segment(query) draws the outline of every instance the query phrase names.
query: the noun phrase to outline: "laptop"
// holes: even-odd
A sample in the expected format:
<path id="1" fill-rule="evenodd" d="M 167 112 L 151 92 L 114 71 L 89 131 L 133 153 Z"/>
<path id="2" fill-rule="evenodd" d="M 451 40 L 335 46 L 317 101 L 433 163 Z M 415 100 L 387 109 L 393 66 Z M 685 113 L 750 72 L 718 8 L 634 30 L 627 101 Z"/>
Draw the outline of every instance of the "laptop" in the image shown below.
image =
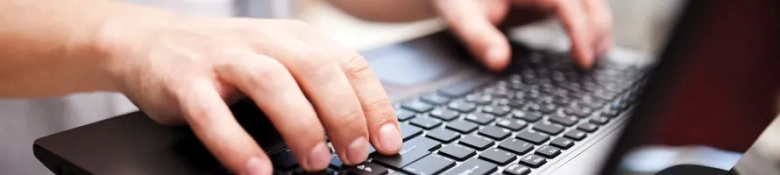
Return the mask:
<path id="1" fill-rule="evenodd" d="M 362 52 L 377 73 L 394 102 L 398 119 L 401 124 L 404 145 L 399 155 L 388 156 L 372 153 L 368 161 L 356 166 L 344 166 L 335 154 L 328 169 L 314 174 L 357 174 L 361 175 L 400 174 L 628 174 L 623 164 L 634 149 L 649 143 L 644 129 L 656 126 L 658 117 L 665 109 L 662 104 L 670 100 L 669 89 L 684 84 L 676 74 L 690 63 L 684 61 L 691 51 L 691 44 L 701 39 L 699 31 L 711 21 L 717 1 L 690 1 L 684 6 L 657 64 L 640 64 L 619 61 L 620 55 L 600 59 L 592 70 L 577 70 L 567 54 L 530 48 L 518 43 L 513 43 L 513 59 L 509 69 L 502 74 L 494 74 L 473 65 L 477 65 L 454 37 L 445 31 L 404 42 Z M 165 127 L 155 123 L 141 112 L 134 112 L 37 139 L 33 145 L 34 155 L 55 174 L 230 174 L 207 150 L 187 127 Z M 251 101 L 245 100 L 231 105 L 231 110 L 247 132 L 251 134 L 272 159 L 275 174 L 310 174 L 301 170 L 275 129 Z"/>

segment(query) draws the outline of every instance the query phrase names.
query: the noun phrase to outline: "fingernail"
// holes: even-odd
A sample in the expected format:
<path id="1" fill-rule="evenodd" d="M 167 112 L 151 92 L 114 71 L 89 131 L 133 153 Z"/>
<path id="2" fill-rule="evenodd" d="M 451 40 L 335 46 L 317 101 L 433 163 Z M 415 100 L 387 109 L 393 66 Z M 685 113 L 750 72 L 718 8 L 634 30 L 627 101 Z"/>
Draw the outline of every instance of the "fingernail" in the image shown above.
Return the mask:
<path id="1" fill-rule="evenodd" d="M 350 163 L 355 164 L 361 163 L 367 158 L 368 154 L 368 143 L 365 137 L 358 137 L 360 138 L 356 139 L 350 144 L 349 149 L 347 152 L 347 158 L 349 159 Z"/>
<path id="2" fill-rule="evenodd" d="M 245 172 L 249 174 L 247 175 L 266 175 L 271 173 L 271 169 L 264 167 L 264 166 L 260 160 L 259 158 L 253 157 L 247 162 Z"/>
<path id="3" fill-rule="evenodd" d="M 388 123 L 383 125 L 380 129 L 380 139 L 382 146 L 385 150 L 398 150 L 401 148 L 402 144 L 402 140 L 400 134 L 400 132 L 395 125 L 391 123 Z"/>
<path id="4" fill-rule="evenodd" d="M 312 149 L 307 159 L 307 170 L 313 171 L 314 170 L 319 170 L 323 169 L 327 167 L 330 160 L 330 150 L 328 146 L 323 142 L 318 144 Z"/>
<path id="5" fill-rule="evenodd" d="M 504 49 L 499 49 L 499 47 L 494 47 L 490 49 L 486 52 L 484 63 L 485 64 L 490 68 L 495 70 L 496 69 L 501 69 L 502 65 L 505 60 L 507 56 L 507 51 L 502 50 Z"/>
<path id="6" fill-rule="evenodd" d="M 503 59 L 505 53 L 504 52 L 504 51 L 495 47 L 490 49 L 489 49 L 485 57 L 487 61 L 491 62 L 495 62 L 500 60 Z"/>

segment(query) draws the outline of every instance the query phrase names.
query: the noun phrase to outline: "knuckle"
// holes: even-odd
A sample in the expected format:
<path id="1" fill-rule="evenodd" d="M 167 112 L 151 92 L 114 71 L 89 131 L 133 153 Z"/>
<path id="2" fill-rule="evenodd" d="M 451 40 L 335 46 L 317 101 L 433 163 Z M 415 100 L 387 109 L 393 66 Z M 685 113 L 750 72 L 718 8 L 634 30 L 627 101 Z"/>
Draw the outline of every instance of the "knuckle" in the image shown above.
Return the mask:
<path id="1" fill-rule="evenodd" d="M 369 80 L 373 77 L 369 62 L 363 58 L 358 54 L 352 54 L 347 62 L 342 66 L 343 70 L 350 81 L 365 81 Z"/>
<path id="2" fill-rule="evenodd" d="M 332 68 L 337 68 L 338 64 L 331 59 L 322 58 L 324 54 L 320 51 L 316 49 L 304 49 L 299 52 L 294 56 L 296 60 L 297 64 L 298 71 L 308 76 L 320 76 L 332 74 L 334 69 Z"/>
<path id="3" fill-rule="evenodd" d="M 361 108 L 351 108 L 351 109 L 347 109 L 344 113 L 338 116 L 334 116 L 336 121 L 335 123 L 334 123 L 336 127 L 345 126 L 355 126 L 364 125 L 365 122 L 363 121 L 364 117 L 364 114 Z"/>
<path id="4" fill-rule="evenodd" d="M 199 128 L 209 130 L 208 128 L 202 128 L 210 126 L 211 121 L 214 121 L 215 119 L 210 117 L 212 117 L 216 116 L 211 114 L 215 113 L 215 107 L 203 106 L 197 106 L 199 107 L 194 107 L 187 109 L 184 113 L 187 119 L 187 123 L 196 128 Z"/>
<path id="5" fill-rule="evenodd" d="M 246 84 L 251 88 L 258 89 L 264 89 L 260 87 L 266 87 L 278 84 L 279 79 L 286 77 L 287 70 L 284 66 L 277 62 L 273 61 L 269 61 L 269 62 L 262 65 L 257 65 L 247 66 L 245 72 L 247 72 L 248 76 L 242 80 Z"/>
<path id="6" fill-rule="evenodd" d="M 387 98 L 381 98 L 367 104 L 364 108 L 365 112 L 369 114 L 375 114 L 372 116 L 368 116 L 379 120 L 383 122 L 389 119 L 395 119 L 395 114 L 393 110 L 392 109 L 392 102 Z"/>
<path id="7" fill-rule="evenodd" d="M 314 121 L 317 121 L 315 120 L 301 120 L 289 126 L 296 129 L 287 130 L 291 133 L 286 133 L 287 135 L 295 137 L 311 138 L 313 139 L 305 139 L 303 140 L 320 141 L 318 140 L 312 138 L 315 138 L 325 137 L 321 134 L 323 133 L 321 124 Z"/>

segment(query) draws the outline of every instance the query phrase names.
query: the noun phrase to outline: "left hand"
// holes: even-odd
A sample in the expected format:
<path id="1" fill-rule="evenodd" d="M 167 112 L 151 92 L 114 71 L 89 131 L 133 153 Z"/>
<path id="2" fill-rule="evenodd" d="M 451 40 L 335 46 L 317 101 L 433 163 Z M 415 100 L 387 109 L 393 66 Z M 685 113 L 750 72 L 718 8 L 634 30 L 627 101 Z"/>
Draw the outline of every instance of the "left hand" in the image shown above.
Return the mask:
<path id="1" fill-rule="evenodd" d="M 471 53 L 492 70 L 502 70 L 509 64 L 511 51 L 508 40 L 495 26 L 507 19 L 519 17 L 509 15 L 513 7 L 537 10 L 549 14 L 555 14 L 562 22 L 572 42 L 571 54 L 577 64 L 582 68 L 590 68 L 595 61 L 595 57 L 609 49 L 612 43 L 610 35 L 612 24 L 612 17 L 605 0 L 433 0 L 433 5 L 437 12 L 445 21 L 450 28 L 459 38 L 465 42 Z"/>

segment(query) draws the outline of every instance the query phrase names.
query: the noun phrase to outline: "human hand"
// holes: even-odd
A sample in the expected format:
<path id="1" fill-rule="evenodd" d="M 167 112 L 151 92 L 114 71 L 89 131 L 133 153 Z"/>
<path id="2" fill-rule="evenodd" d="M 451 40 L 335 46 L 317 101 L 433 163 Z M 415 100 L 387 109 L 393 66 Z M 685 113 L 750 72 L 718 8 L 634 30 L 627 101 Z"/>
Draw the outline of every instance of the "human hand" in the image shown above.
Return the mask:
<path id="1" fill-rule="evenodd" d="M 434 7 L 450 28 L 465 44 L 476 58 L 492 70 L 502 70 L 509 64 L 511 51 L 508 40 L 495 26 L 500 23 L 506 18 L 514 18 L 508 16 L 512 7 L 532 8 L 547 13 L 555 14 L 562 22 L 572 42 L 571 53 L 577 64 L 582 68 L 590 68 L 595 60 L 595 56 L 604 52 L 610 48 L 612 43 L 610 35 L 612 24 L 612 18 L 606 2 L 602 0 L 571 0 L 567 1 L 561 0 L 433 0 Z"/>
<path id="2" fill-rule="evenodd" d="M 353 50 L 344 47 L 318 33 L 301 22 L 290 20 L 267 20 L 228 18 L 192 18 L 176 16 L 164 17 L 137 14 L 126 19 L 116 18 L 108 23 L 97 33 L 99 46 L 106 54 L 106 61 L 102 66 L 111 76 L 116 87 L 155 121 L 167 125 L 189 124 L 193 131 L 210 151 L 223 165 L 239 174 L 271 174 L 272 165 L 266 154 L 234 119 L 227 105 L 244 95 L 254 100 L 279 131 L 303 169 L 310 171 L 322 170 L 328 166 L 331 154 L 324 135 L 326 129 L 340 159 L 347 165 L 354 165 L 365 161 L 369 152 L 369 142 L 382 154 L 397 154 L 402 144 L 398 123 L 390 102 L 379 81 L 366 60 Z"/>

